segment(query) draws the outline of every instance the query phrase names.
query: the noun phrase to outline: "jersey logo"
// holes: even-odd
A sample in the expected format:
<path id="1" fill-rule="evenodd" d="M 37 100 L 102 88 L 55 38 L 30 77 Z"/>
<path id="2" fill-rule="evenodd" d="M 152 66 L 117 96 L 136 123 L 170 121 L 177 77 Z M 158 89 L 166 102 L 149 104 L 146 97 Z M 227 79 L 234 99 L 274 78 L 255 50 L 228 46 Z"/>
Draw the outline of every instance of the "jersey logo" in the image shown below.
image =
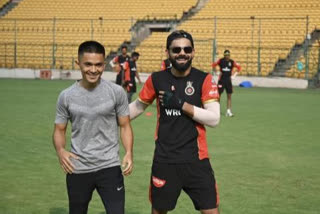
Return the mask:
<path id="1" fill-rule="evenodd" d="M 181 116 L 181 114 L 180 110 L 174 109 L 165 109 L 166 115 L 169 116 Z"/>
<path id="2" fill-rule="evenodd" d="M 154 176 L 152 176 L 152 181 L 154 186 L 158 188 L 160 188 L 164 186 L 166 182 L 167 181 L 158 178 Z"/>
<path id="3" fill-rule="evenodd" d="M 189 81 L 187 81 L 187 85 L 185 89 L 185 94 L 189 96 L 193 95 L 195 91 L 194 87 L 192 85 L 193 82 Z"/>
<path id="4" fill-rule="evenodd" d="M 233 66 L 232 65 L 230 61 L 229 63 L 229 67 Z"/>
<path id="5" fill-rule="evenodd" d="M 229 72 L 231 71 L 231 69 L 227 67 L 226 67 L 222 69 L 222 71 Z"/>

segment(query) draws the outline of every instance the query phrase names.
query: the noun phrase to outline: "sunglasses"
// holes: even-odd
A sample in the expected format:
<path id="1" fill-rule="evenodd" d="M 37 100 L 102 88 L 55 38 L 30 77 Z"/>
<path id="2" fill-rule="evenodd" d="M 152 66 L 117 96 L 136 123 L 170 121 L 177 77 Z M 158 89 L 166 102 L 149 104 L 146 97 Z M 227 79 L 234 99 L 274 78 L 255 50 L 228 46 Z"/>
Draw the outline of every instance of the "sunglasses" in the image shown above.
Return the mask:
<path id="1" fill-rule="evenodd" d="M 189 47 L 175 47 L 171 48 L 171 51 L 176 54 L 179 54 L 181 52 L 182 48 L 186 54 L 188 54 L 192 53 L 193 49 L 191 46 L 187 46 Z"/>

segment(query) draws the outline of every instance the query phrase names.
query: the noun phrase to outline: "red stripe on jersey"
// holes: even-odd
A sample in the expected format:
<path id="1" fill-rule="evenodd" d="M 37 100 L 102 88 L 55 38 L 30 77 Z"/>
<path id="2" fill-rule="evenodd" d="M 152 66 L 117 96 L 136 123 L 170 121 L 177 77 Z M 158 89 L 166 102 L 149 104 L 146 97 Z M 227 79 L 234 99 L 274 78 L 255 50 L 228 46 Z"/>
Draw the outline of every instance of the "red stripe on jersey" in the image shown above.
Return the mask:
<path id="1" fill-rule="evenodd" d="M 125 81 L 131 81 L 130 74 L 130 68 L 129 63 L 127 60 L 124 64 L 123 69 L 124 67 L 125 75 Z"/>
<path id="2" fill-rule="evenodd" d="M 214 68 L 218 65 L 220 64 L 220 58 L 219 60 L 213 63 L 212 64 L 212 68 Z"/>
<path id="3" fill-rule="evenodd" d="M 207 144 L 206 135 L 206 131 L 205 127 L 201 124 L 196 123 L 196 128 L 198 132 L 198 136 L 197 140 L 198 144 L 198 155 L 200 160 L 207 158 L 209 158 Z"/>
<path id="4" fill-rule="evenodd" d="M 144 85 L 142 89 L 139 94 L 139 98 L 142 102 L 147 104 L 151 104 L 156 97 L 156 93 L 154 88 L 152 80 L 152 76 L 150 75 Z"/>
<path id="5" fill-rule="evenodd" d="M 202 95 L 201 97 L 202 103 L 210 102 L 210 100 L 219 100 L 219 96 L 217 84 L 213 81 L 213 78 L 211 74 L 208 74 L 205 79 L 202 86 Z"/>
<path id="6" fill-rule="evenodd" d="M 235 60 L 234 62 L 234 66 L 239 70 L 237 71 L 241 71 L 241 67 L 240 64 L 238 64 Z"/>

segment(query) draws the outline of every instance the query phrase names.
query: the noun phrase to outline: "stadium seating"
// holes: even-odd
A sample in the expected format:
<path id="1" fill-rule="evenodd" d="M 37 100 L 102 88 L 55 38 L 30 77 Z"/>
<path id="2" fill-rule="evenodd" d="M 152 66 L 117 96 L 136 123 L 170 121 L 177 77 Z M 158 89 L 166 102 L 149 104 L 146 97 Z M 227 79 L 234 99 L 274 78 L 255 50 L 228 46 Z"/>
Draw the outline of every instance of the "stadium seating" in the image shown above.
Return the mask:
<path id="1" fill-rule="evenodd" d="M 213 53 L 213 40 L 216 39 L 217 54 L 216 58 L 220 58 L 225 49 L 231 50 L 231 57 L 242 65 L 242 75 L 256 75 L 267 76 L 273 69 L 278 59 L 285 59 L 293 46 L 296 44 L 301 44 L 304 40 L 306 33 L 307 22 L 306 17 L 308 14 L 309 18 L 308 33 L 320 28 L 320 1 L 316 0 L 307 0 L 302 2 L 297 0 L 273 0 L 269 1 L 255 0 L 243 0 L 245 1 L 230 0 L 227 4 L 222 0 L 213 0 L 208 2 L 204 8 L 190 19 L 182 23 L 178 28 L 191 32 L 195 40 L 195 46 L 196 52 L 195 65 L 205 71 L 209 71 Z M 160 63 L 166 56 L 163 54 L 158 56 L 158 59 L 153 63 L 148 56 L 148 50 L 151 52 L 163 52 L 161 44 L 165 44 L 165 38 L 168 34 L 153 33 L 153 35 L 141 44 L 137 49 L 144 54 L 147 54 L 146 60 L 142 54 L 139 64 L 144 67 L 144 62 L 149 65 L 146 67 L 152 69 L 159 67 Z M 258 73 L 258 58 L 260 55 L 260 73 Z M 216 21 L 216 31 L 214 17 L 218 17 Z"/>
<path id="2" fill-rule="evenodd" d="M 2 8 L 5 4 L 9 2 L 9 0 L 0 0 L 0 8 Z"/>
<path id="3" fill-rule="evenodd" d="M 320 2 L 313 0 L 302 1 L 292 0 L 287 1 L 281 0 L 262 1 L 260 0 L 228 1 L 228 4 L 221 0 L 208 1 L 209 2 L 193 19 L 183 23 L 179 28 L 190 31 L 194 35 L 195 39 L 212 39 L 216 37 L 218 57 L 222 57 L 223 49 L 230 49 L 232 58 L 239 62 L 243 67 L 242 74 L 249 75 L 256 75 L 258 70 L 258 50 L 260 50 L 261 75 L 266 77 L 273 69 L 274 65 L 279 58 L 285 58 L 293 46 L 297 43 L 302 43 L 306 34 L 306 16 L 309 15 L 309 24 L 308 33 L 311 33 L 315 28 L 319 28 L 320 24 Z M 216 34 L 213 33 L 214 27 L 214 17 L 218 17 L 216 21 Z M 205 18 L 210 18 L 206 21 L 200 20 Z M 208 29 L 213 29 L 209 32 Z"/>
<path id="4" fill-rule="evenodd" d="M 71 69 L 73 68 L 78 46 L 82 41 L 93 39 L 102 43 L 106 48 L 107 53 L 110 51 L 117 51 L 119 47 L 123 42 L 131 40 L 131 34 L 130 29 L 137 19 L 180 19 L 184 11 L 186 11 L 196 4 L 197 0 L 179 0 L 175 1 L 167 0 L 160 0 L 156 1 L 142 0 L 137 1 L 125 0 L 118 1 L 102 0 L 89 1 L 85 0 L 70 0 L 66 1 L 62 0 L 49 1 L 37 0 L 22 0 L 19 5 L 10 12 L 3 18 L 0 19 L 0 35 L 1 39 L 0 44 L 0 66 L 7 67 L 17 66 L 18 67 L 49 68 L 55 65 L 54 67 L 64 69 Z M 16 56 L 14 56 L 14 50 L 16 50 Z"/>
<path id="5" fill-rule="evenodd" d="M 314 45 L 309 49 L 308 54 L 308 71 L 306 71 L 306 60 L 305 56 L 301 56 L 290 69 L 286 74 L 287 77 L 302 78 L 302 79 L 307 78 L 313 77 L 317 72 L 319 68 L 319 52 L 320 46 L 318 45 Z M 301 63 L 300 65 L 298 64 Z"/>
<path id="6" fill-rule="evenodd" d="M 73 69 L 78 46 L 82 41 L 92 39 L 99 41 L 106 47 L 107 52 L 116 51 L 123 42 L 131 40 L 130 28 L 137 20 L 180 19 L 183 13 L 197 4 L 197 0 L 160 0 L 156 1 L 144 0 L 133 1 L 127 0 L 118 1 L 102 0 L 89 1 L 85 0 L 57 0 L 53 1 L 33 0 L 22 0 L 20 4 L 0 20 L 0 67 L 11 67 L 50 68 L 54 64 L 56 68 L 67 69 Z M 320 0 L 271 0 L 267 1 L 259 0 L 229 0 L 227 4 L 222 0 L 211 0 L 195 15 L 178 26 L 178 29 L 183 29 L 192 33 L 195 41 L 196 56 L 194 60 L 194 65 L 202 70 L 211 71 L 210 65 L 213 60 L 214 44 L 216 53 L 215 60 L 221 57 L 225 49 L 231 50 L 231 57 L 242 65 L 242 75 L 255 75 L 268 76 L 273 69 L 278 59 L 285 59 L 295 44 L 302 44 L 307 34 L 316 29 L 320 30 Z M 168 32 L 153 32 L 149 37 L 138 45 L 136 49 L 141 55 L 137 65 L 142 72 L 150 72 L 158 70 L 162 60 L 166 59 L 165 48 L 165 43 Z M 294 66 L 286 76 L 302 77 L 301 71 L 297 76 Z M 310 65 L 316 64 L 314 57 L 309 57 Z"/>

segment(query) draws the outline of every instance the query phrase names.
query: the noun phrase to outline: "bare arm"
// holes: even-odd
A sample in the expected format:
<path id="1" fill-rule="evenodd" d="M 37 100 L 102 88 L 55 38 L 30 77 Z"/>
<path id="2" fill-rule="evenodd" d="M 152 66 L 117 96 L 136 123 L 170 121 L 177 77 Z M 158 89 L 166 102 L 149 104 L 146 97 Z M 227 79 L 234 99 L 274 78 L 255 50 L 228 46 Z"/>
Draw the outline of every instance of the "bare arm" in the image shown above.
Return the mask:
<path id="1" fill-rule="evenodd" d="M 125 150 L 125 154 L 123 158 L 122 165 L 122 167 L 126 167 L 123 170 L 123 174 L 126 175 L 126 176 L 131 174 L 133 167 L 133 134 L 132 129 L 130 124 L 130 120 L 129 116 L 120 116 L 118 117 L 118 121 L 120 128 L 120 136 L 123 146 Z"/>
<path id="2" fill-rule="evenodd" d="M 136 100 L 129 104 L 130 118 L 132 120 L 134 119 L 143 113 L 144 111 L 148 106 L 147 104 L 143 103 L 137 99 Z"/>
<path id="3" fill-rule="evenodd" d="M 67 124 L 55 124 L 53 135 L 53 142 L 57 155 L 59 159 L 60 164 L 65 173 L 67 173 L 72 174 L 74 167 L 71 162 L 69 158 L 73 158 L 77 159 L 78 157 L 74 154 L 65 150 L 66 142 L 66 136 Z"/>
<path id="4" fill-rule="evenodd" d="M 212 102 L 205 104 L 204 103 L 204 108 L 200 108 L 185 102 L 182 108 L 183 112 L 197 122 L 201 124 L 206 125 L 210 127 L 214 127 L 217 126 L 220 120 L 220 106 L 219 102 Z"/>

